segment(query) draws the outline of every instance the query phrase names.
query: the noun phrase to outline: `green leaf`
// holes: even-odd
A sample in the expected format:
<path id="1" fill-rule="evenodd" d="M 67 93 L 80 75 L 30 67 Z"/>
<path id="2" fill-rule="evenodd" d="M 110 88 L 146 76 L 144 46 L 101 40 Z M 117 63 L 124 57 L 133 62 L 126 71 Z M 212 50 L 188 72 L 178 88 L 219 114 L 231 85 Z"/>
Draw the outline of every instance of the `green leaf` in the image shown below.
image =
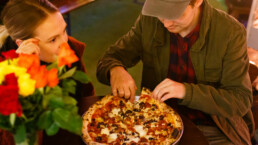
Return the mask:
<path id="1" fill-rule="evenodd" d="M 76 71 L 72 77 L 76 80 L 82 83 L 89 83 L 90 80 L 89 79 L 85 73 L 85 72 L 80 71 Z"/>
<path id="2" fill-rule="evenodd" d="M 65 106 L 64 105 L 63 98 L 60 96 L 56 96 L 51 98 L 50 97 L 49 106 L 52 108 L 56 108 Z"/>
<path id="3" fill-rule="evenodd" d="M 70 111 L 71 113 L 76 114 L 77 114 L 79 109 L 78 108 L 77 106 L 69 104 L 70 105 L 66 105 L 65 108 L 65 109 Z"/>
<path id="4" fill-rule="evenodd" d="M 59 86 L 55 86 L 57 87 L 52 88 L 48 93 L 43 96 L 43 99 L 42 104 L 43 108 L 46 108 L 48 106 L 51 99 L 52 98 L 57 97 L 61 97 L 62 95 L 62 90 Z"/>
<path id="5" fill-rule="evenodd" d="M 10 116 L 9 120 L 10 118 L 10 123 L 12 127 L 14 126 L 16 118 L 16 114 L 15 113 L 11 113 Z"/>
<path id="6" fill-rule="evenodd" d="M 59 127 L 56 123 L 52 123 L 50 127 L 46 129 L 46 132 L 48 136 L 50 136 L 54 135 L 58 132 L 59 128 Z"/>
<path id="7" fill-rule="evenodd" d="M 74 80 L 70 79 L 66 79 L 62 81 L 62 84 L 63 90 L 67 91 L 63 93 L 67 93 L 66 92 L 68 93 L 66 94 L 67 96 L 69 92 L 70 93 L 75 94 L 76 90 L 76 82 Z"/>
<path id="8" fill-rule="evenodd" d="M 64 104 L 68 104 L 75 105 L 77 104 L 76 98 L 75 100 L 74 98 L 69 96 L 65 96 L 63 99 Z"/>
<path id="9" fill-rule="evenodd" d="M 37 123 L 38 127 L 43 130 L 44 129 L 50 128 L 48 127 L 52 124 L 50 123 L 53 123 L 52 112 L 51 111 L 47 111 L 43 113 L 42 113 L 40 117 L 39 118 L 38 122 Z"/>
<path id="10" fill-rule="evenodd" d="M 9 116 L 1 115 L 0 113 L 0 128 L 5 130 L 9 130 L 9 132 L 12 128 L 11 124 L 10 126 L 9 118 L 10 120 Z"/>
<path id="11" fill-rule="evenodd" d="M 47 70 L 49 70 L 53 68 L 58 68 L 58 66 L 57 62 L 53 62 L 55 63 L 51 63 L 51 64 L 47 66 Z"/>
<path id="12" fill-rule="evenodd" d="M 77 67 L 73 67 L 73 68 L 69 70 L 59 77 L 60 80 L 63 79 L 73 76 L 73 75 L 75 72 Z"/>
<path id="13" fill-rule="evenodd" d="M 82 121 L 81 116 L 77 115 L 72 117 L 71 118 L 70 122 L 72 122 L 69 127 L 71 128 L 68 128 L 68 130 L 78 135 L 81 135 L 82 131 Z"/>
<path id="14" fill-rule="evenodd" d="M 59 126 L 64 129 L 66 129 L 71 132 L 75 133 L 79 135 L 81 134 L 82 125 L 82 121 L 80 116 L 77 114 L 75 114 L 70 111 L 64 109 L 58 108 L 53 111 L 53 116 L 55 123 Z"/>
<path id="15" fill-rule="evenodd" d="M 66 125 L 66 122 L 67 124 L 71 113 L 69 113 L 71 112 L 62 108 L 58 108 L 54 110 L 53 113 L 53 117 L 55 122 L 60 126 L 61 126 L 61 127 Z"/>
<path id="16" fill-rule="evenodd" d="M 21 126 L 18 126 L 15 133 L 14 134 L 14 139 L 16 143 L 21 143 L 25 141 L 26 137 L 26 129 L 24 125 L 19 125 Z"/>

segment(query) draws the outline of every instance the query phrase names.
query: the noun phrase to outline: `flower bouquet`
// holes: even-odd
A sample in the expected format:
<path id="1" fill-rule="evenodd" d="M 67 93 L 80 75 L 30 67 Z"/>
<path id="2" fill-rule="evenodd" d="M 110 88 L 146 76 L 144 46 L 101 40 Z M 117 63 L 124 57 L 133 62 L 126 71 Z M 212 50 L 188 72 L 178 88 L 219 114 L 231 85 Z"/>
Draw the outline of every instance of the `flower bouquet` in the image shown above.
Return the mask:
<path id="1" fill-rule="evenodd" d="M 75 94 L 76 86 L 76 81 L 83 83 L 88 83 L 88 79 L 85 73 L 81 71 L 78 71 L 76 67 L 70 68 L 72 63 L 78 61 L 78 58 L 66 42 L 65 43 L 61 45 L 57 60 L 58 61 L 48 65 L 40 65 L 40 61 L 37 55 L 33 54 L 30 55 L 26 54 L 16 54 L 14 50 L 7 51 L 2 53 L 3 58 L 0 61 L 0 129 L 6 130 L 12 133 L 16 144 L 23 145 L 34 145 L 37 141 L 37 131 L 45 130 L 47 135 L 53 135 L 57 133 L 60 128 L 65 129 L 73 133 L 80 135 L 81 133 L 82 123 L 81 118 L 78 112 L 77 101 L 70 95 Z"/>

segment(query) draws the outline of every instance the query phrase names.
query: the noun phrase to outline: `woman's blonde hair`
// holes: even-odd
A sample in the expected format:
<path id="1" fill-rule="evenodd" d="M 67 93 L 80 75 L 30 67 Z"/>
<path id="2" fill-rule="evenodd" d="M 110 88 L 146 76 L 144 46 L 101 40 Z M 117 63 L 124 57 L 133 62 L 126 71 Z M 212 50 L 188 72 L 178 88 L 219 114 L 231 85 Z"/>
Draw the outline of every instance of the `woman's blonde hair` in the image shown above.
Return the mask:
<path id="1" fill-rule="evenodd" d="M 47 18 L 49 14 L 53 13 L 58 12 L 58 8 L 57 8 L 51 3 L 47 0 L 9 0 L 9 1 L 3 9 L 1 15 L 1 17 L 2 21 L 6 28 L 9 34 L 13 40 L 19 39 L 24 40 L 33 37 L 35 29 L 39 25 Z"/>

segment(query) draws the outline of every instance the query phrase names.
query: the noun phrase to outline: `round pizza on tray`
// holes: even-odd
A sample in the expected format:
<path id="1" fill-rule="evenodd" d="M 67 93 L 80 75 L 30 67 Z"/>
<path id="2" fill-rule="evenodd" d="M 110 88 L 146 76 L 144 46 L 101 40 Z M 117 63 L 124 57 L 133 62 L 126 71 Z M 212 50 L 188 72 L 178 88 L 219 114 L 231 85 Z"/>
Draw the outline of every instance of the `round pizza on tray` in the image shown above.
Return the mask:
<path id="1" fill-rule="evenodd" d="M 116 97 L 111 95 L 108 95 L 103 98 L 90 107 L 87 112 L 83 116 L 83 122 L 82 137 L 85 143 L 89 145 L 107 144 L 114 145 L 131 145 L 135 144 L 146 145 L 150 144 L 151 145 L 161 144 L 162 145 L 168 145 L 177 143 L 182 135 L 183 131 L 183 125 L 182 121 L 180 117 L 172 108 L 165 104 L 153 99 L 149 90 L 143 88 L 141 95 L 134 103 L 132 103 L 120 97 Z"/>

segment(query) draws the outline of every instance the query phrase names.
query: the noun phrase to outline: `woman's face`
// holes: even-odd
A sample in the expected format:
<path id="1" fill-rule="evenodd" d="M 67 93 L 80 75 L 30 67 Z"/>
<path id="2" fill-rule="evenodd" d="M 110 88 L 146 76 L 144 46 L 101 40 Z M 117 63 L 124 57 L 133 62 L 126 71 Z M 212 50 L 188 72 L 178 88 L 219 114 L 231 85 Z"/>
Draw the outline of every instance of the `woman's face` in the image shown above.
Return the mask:
<path id="1" fill-rule="evenodd" d="M 68 41 L 68 37 L 66 31 L 66 24 L 60 12 L 56 12 L 49 15 L 35 30 L 34 34 L 34 38 L 38 39 L 39 40 L 38 44 L 40 48 L 39 58 L 44 61 L 47 62 L 53 62 L 57 59 L 57 55 L 59 51 L 60 47 L 61 44 Z"/>

